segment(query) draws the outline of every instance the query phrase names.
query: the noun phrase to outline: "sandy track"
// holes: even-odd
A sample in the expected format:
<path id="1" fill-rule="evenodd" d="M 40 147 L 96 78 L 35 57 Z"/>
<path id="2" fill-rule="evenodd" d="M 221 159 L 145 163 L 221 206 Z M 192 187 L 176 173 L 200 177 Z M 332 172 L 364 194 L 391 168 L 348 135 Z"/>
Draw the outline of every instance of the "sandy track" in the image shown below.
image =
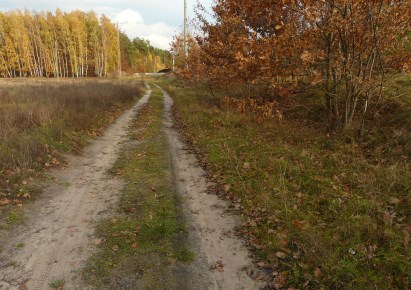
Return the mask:
<path id="1" fill-rule="evenodd" d="M 190 227 L 189 236 L 189 241 L 195 249 L 196 256 L 198 261 L 193 264 L 193 274 L 198 273 L 200 269 L 207 265 L 208 279 L 208 289 L 238 290 L 243 289 L 261 289 L 264 284 L 251 278 L 247 273 L 258 272 L 250 257 L 250 252 L 241 239 L 234 235 L 235 228 L 240 225 L 240 220 L 234 215 L 228 213 L 228 204 L 217 197 L 206 192 L 210 184 L 207 180 L 204 172 L 195 155 L 188 151 L 177 131 L 173 127 L 171 109 L 173 102 L 170 96 L 163 90 L 165 101 L 165 130 L 173 166 L 176 187 L 184 202 L 185 216 Z"/>
<path id="2" fill-rule="evenodd" d="M 53 173 L 54 178 L 53 185 L 47 187 L 39 200 L 26 207 L 24 212 L 27 219 L 24 224 L 9 232 L 1 232 L 0 243 L 4 250 L 0 257 L 0 289 L 26 289 L 33 290 L 48 289 L 51 282 L 62 279 L 66 282 L 64 289 L 82 289 L 79 271 L 94 249 L 92 238 L 95 228 L 95 222 L 101 219 L 116 203 L 123 187 L 121 180 L 114 178 L 107 173 L 116 160 L 122 143 L 126 140 L 129 126 L 138 111 L 149 100 L 150 90 L 134 107 L 126 112 L 112 125 L 105 132 L 104 136 L 94 141 L 91 145 L 87 147 L 83 155 L 68 158 L 68 166 L 65 170 Z M 22 248 L 15 247 L 17 243 L 24 244 Z"/>

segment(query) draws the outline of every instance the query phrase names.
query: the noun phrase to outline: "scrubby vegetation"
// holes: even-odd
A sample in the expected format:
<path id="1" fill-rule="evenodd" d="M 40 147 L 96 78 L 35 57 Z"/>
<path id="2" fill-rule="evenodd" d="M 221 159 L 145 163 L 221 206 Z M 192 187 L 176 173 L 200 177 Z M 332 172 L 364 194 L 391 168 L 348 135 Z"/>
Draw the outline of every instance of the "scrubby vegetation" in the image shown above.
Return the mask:
<path id="1" fill-rule="evenodd" d="M 227 91 L 215 90 L 214 95 L 210 95 L 208 86 L 197 84 L 183 89 L 178 81 L 169 79 L 162 84 L 175 98 L 176 115 L 188 140 L 197 149 L 209 171 L 222 186 L 217 192 L 231 201 L 233 207 L 241 211 L 245 218 L 241 232 L 259 255 L 259 265 L 273 273 L 270 288 L 277 289 L 290 287 L 301 288 L 349 289 L 393 288 L 405 289 L 410 286 L 411 273 L 410 238 L 411 230 L 409 226 L 411 181 L 410 152 L 409 102 L 411 89 L 409 77 L 403 76 L 391 81 L 391 94 L 407 94 L 400 102 L 386 103 L 380 114 L 378 126 L 360 143 L 351 138 L 327 132 L 315 112 L 315 99 L 310 101 L 307 95 L 302 95 L 312 110 L 303 110 L 297 105 L 284 107 L 282 116 L 262 119 L 259 110 L 245 109 L 223 101 Z"/>

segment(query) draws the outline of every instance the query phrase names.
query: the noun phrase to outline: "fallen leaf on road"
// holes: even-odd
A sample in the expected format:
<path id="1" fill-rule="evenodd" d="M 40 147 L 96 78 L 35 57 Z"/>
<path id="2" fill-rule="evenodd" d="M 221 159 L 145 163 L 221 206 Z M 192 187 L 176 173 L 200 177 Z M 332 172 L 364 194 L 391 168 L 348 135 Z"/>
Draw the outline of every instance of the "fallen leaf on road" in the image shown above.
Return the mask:
<path id="1" fill-rule="evenodd" d="M 8 199 L 3 199 L 1 200 L 0 201 L 0 206 L 3 206 L 8 205 L 12 202 Z"/>
<path id="2" fill-rule="evenodd" d="M 216 270 L 221 273 L 224 272 L 224 267 L 223 262 L 219 261 L 217 261 L 211 268 L 212 270 Z"/>

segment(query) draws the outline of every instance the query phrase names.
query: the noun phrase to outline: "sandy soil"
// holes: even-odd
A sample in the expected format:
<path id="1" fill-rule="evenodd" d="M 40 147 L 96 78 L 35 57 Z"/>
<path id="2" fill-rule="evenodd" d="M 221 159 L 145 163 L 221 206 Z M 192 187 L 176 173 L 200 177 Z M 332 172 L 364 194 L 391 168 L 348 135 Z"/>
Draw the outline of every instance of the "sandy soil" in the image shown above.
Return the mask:
<path id="1" fill-rule="evenodd" d="M 165 114 L 166 118 L 165 127 L 174 173 L 177 190 L 183 199 L 185 212 L 191 230 L 189 234 L 189 241 L 195 249 L 196 254 L 202 261 L 197 263 L 200 267 L 204 264 L 208 265 L 210 283 L 207 289 L 261 289 L 264 285 L 260 282 L 251 278 L 249 274 L 258 272 L 250 257 L 250 253 L 243 241 L 234 235 L 235 228 L 241 224 L 239 218 L 228 212 L 228 204 L 214 195 L 206 193 L 211 184 L 205 177 L 205 173 L 194 154 L 190 153 L 183 143 L 179 134 L 173 127 L 171 109 L 173 102 L 170 96 L 163 90 L 165 101 Z"/>
<path id="2" fill-rule="evenodd" d="M 32 290 L 49 289 L 49 284 L 60 279 L 64 279 L 65 283 L 64 289 L 84 289 L 80 283 L 79 270 L 92 252 L 93 248 L 92 235 L 95 229 L 95 222 L 101 219 L 108 210 L 115 205 L 123 185 L 121 181 L 110 176 L 107 172 L 112 166 L 116 160 L 122 143 L 126 140 L 129 126 L 138 111 L 149 100 L 150 92 L 148 92 L 134 107 L 126 112 L 112 125 L 107 129 L 103 137 L 96 140 L 89 146 L 81 156 L 69 157 L 67 168 L 61 171 L 51 173 L 54 178 L 53 184 L 46 188 L 40 199 L 25 208 L 24 212 L 27 222 L 11 231 L 1 233 L 0 242 L 4 250 L 0 257 L 0 289 L 27 289 Z M 24 247 L 16 247 L 17 242 Z"/>

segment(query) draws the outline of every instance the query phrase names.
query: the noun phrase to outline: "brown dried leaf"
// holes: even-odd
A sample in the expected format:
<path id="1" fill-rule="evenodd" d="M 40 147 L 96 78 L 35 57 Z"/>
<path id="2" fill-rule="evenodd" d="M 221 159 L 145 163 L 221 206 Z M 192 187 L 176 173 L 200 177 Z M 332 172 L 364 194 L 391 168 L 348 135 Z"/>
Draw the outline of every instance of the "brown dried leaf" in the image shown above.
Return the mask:
<path id="1" fill-rule="evenodd" d="M 6 198 L 7 199 L 4 199 L 0 200 L 0 206 L 10 205 L 11 203 L 11 201 L 10 200 Z"/>
<path id="2" fill-rule="evenodd" d="M 389 202 L 389 203 L 393 205 L 397 205 L 401 202 L 400 199 L 396 198 L 391 198 Z"/>
<path id="3" fill-rule="evenodd" d="M 286 254 L 283 252 L 277 252 L 276 255 L 278 258 L 282 259 L 286 258 Z"/>
<path id="4" fill-rule="evenodd" d="M 316 268 L 314 272 L 314 274 L 316 278 L 320 278 L 322 275 L 322 273 L 321 269 L 317 268 Z"/>
<path id="5" fill-rule="evenodd" d="M 262 268 L 266 265 L 265 262 L 258 262 L 257 265 L 261 268 Z"/>
<path id="6" fill-rule="evenodd" d="M 214 269 L 218 271 L 219 272 L 224 272 L 224 266 L 222 262 L 223 261 L 218 261 L 213 265 L 212 269 Z"/>
<path id="7" fill-rule="evenodd" d="M 103 238 L 97 238 L 99 239 L 94 239 L 93 243 L 96 245 L 101 245 L 103 241 Z"/>

